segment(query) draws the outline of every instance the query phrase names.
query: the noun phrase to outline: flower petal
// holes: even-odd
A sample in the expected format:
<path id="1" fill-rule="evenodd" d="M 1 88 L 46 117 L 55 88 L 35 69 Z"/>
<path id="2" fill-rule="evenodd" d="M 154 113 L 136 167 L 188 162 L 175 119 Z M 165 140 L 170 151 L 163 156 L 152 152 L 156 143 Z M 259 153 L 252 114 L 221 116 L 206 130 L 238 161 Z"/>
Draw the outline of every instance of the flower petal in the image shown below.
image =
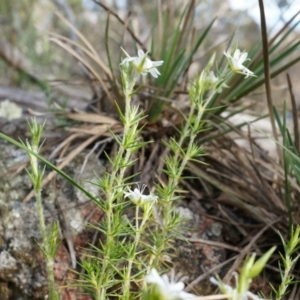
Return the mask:
<path id="1" fill-rule="evenodd" d="M 138 52 L 138 57 L 141 59 L 143 59 L 145 55 L 144 51 L 141 49 L 139 49 Z"/>
<path id="2" fill-rule="evenodd" d="M 160 294 L 162 299 L 178 299 L 185 300 L 192 299 L 197 296 L 195 296 L 192 294 L 187 293 L 183 291 L 184 289 L 184 283 L 179 281 L 180 282 L 173 282 L 173 280 L 170 281 L 167 275 L 165 274 L 161 276 L 158 273 L 155 269 L 152 269 L 149 274 L 145 277 L 145 281 L 152 284 L 156 284 L 159 289 Z"/>
<path id="3" fill-rule="evenodd" d="M 238 60 L 240 56 L 241 51 L 238 49 L 236 49 L 233 55 L 233 59 L 234 58 Z"/>
<path id="4" fill-rule="evenodd" d="M 243 53 L 238 49 L 237 48 L 234 52 L 233 56 L 231 56 L 228 52 L 224 52 L 224 54 L 227 58 L 229 62 L 230 68 L 231 68 L 233 72 L 241 74 L 247 76 L 244 78 L 248 78 L 250 76 L 255 76 L 253 72 L 246 68 L 243 64 L 246 61 L 251 59 L 248 58 L 248 54 L 247 52 L 243 52 Z"/>
<path id="5" fill-rule="evenodd" d="M 160 75 L 160 72 L 155 68 L 151 68 L 153 69 L 149 69 L 150 74 L 155 78 L 159 77 L 157 76 Z"/>
<path id="6" fill-rule="evenodd" d="M 157 67 L 162 65 L 164 61 L 152 61 L 152 67 Z"/>
<path id="7" fill-rule="evenodd" d="M 152 61 L 148 58 L 147 57 L 147 53 L 143 53 L 145 52 L 141 49 L 138 49 L 138 56 L 136 57 L 130 57 L 125 50 L 122 49 L 126 55 L 128 55 L 127 59 L 123 60 L 120 65 L 122 65 L 131 61 L 134 68 L 139 74 L 146 75 L 149 73 L 154 77 L 157 78 L 160 74 L 156 67 L 163 65 L 163 61 Z"/>
<path id="8" fill-rule="evenodd" d="M 239 59 L 239 61 L 242 65 L 244 63 L 242 62 L 246 62 L 245 61 L 250 59 L 247 58 L 248 54 L 249 53 L 245 52 L 243 53 L 242 53 Z"/>

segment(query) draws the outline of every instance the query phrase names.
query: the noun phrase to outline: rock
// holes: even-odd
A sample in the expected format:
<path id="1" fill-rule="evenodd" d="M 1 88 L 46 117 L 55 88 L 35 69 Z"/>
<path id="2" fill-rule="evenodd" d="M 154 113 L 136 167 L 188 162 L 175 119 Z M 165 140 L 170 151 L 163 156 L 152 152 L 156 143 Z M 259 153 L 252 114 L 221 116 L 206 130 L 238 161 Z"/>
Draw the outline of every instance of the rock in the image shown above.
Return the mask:
<path id="1" fill-rule="evenodd" d="M 204 273 L 215 267 L 225 261 L 225 257 L 226 253 L 225 249 L 221 247 L 217 247 L 201 242 L 202 240 L 206 240 L 219 242 L 223 242 L 222 231 L 222 224 L 211 219 L 202 214 L 203 209 L 197 200 L 192 200 L 186 207 L 180 206 L 176 209 L 187 221 L 182 224 L 183 229 L 181 235 L 188 240 L 177 239 L 174 246 L 175 252 L 173 255 L 172 264 L 175 270 L 175 273 L 185 277 L 185 282 L 188 284 L 195 280 Z M 197 295 L 210 295 L 214 288 L 209 281 L 209 275 L 207 279 L 202 280 L 200 284 L 197 284 L 189 291 Z M 188 242 L 189 238 L 195 241 L 193 242 Z M 198 239 L 198 242 L 194 242 Z"/>
<path id="2" fill-rule="evenodd" d="M 20 174 L 14 175 L 13 167 L 28 160 L 26 153 L 5 141 L 0 140 L 0 191 L 0 285 L 1 299 L 23 300 L 28 299 L 44 299 L 48 289 L 46 277 L 45 260 L 38 246 L 42 242 L 39 221 L 37 214 L 36 199 L 31 199 L 26 203 L 22 202 L 33 187 L 24 169 Z M 86 228 L 87 216 L 95 209 L 95 205 L 89 201 L 86 196 L 79 192 L 69 183 L 57 176 L 54 181 L 44 187 L 42 194 L 44 209 L 44 214 L 47 225 L 51 225 L 54 221 L 58 221 L 60 225 L 60 240 L 71 242 L 77 259 L 79 259 L 79 252 L 90 240 L 91 230 Z M 77 156 L 64 170 L 72 177 L 82 178 L 92 181 L 96 181 L 95 172 L 99 173 L 103 167 L 94 154 L 90 156 L 82 173 L 80 171 L 87 151 Z M 70 273 L 72 262 L 70 255 L 70 250 L 66 243 L 62 242 L 57 253 L 54 266 L 56 279 L 59 286 L 70 283 L 66 280 L 75 276 Z M 96 186 L 85 182 L 81 182 L 91 193 L 96 195 L 98 191 Z M 101 213 L 99 209 L 88 222 L 99 221 Z M 64 295 L 62 289 L 63 299 L 72 299 Z M 70 235 L 66 239 L 66 231 Z M 2 291 L 4 296 L 7 298 L 2 298 Z"/>

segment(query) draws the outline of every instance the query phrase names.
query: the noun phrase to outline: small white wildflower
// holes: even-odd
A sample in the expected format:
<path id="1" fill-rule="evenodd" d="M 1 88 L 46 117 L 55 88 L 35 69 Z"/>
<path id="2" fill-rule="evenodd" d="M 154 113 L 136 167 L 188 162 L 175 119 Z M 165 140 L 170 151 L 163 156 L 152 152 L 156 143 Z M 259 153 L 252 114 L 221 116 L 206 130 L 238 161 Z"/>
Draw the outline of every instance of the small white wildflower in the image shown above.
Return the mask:
<path id="1" fill-rule="evenodd" d="M 213 277 L 210 278 L 210 282 L 218 286 L 223 294 L 225 294 L 229 296 L 231 300 L 265 300 L 261 298 L 249 291 L 246 291 L 241 294 L 239 294 L 237 290 L 238 280 L 238 274 L 235 272 L 233 272 L 234 277 L 236 282 L 236 288 L 233 288 L 229 285 L 223 283 L 217 280 Z"/>
<path id="2" fill-rule="evenodd" d="M 208 76 L 207 77 L 207 81 L 208 79 L 211 84 L 212 85 L 216 84 L 218 81 L 218 79 L 215 75 L 213 71 L 210 71 Z"/>
<path id="3" fill-rule="evenodd" d="M 144 53 L 143 50 L 139 49 L 138 52 L 138 57 L 130 57 L 126 51 L 122 49 L 126 55 L 127 57 L 122 61 L 120 65 L 122 65 L 131 62 L 133 66 L 136 70 L 139 74 L 140 73 L 145 76 L 148 72 L 155 78 L 157 78 L 160 73 L 157 69 L 156 67 L 163 65 L 163 61 L 152 61 L 148 58 L 147 57 L 147 53 Z"/>
<path id="4" fill-rule="evenodd" d="M 156 269 L 152 269 L 149 274 L 145 277 L 145 281 L 152 284 L 156 285 L 162 297 L 162 299 L 167 300 L 173 300 L 180 299 L 185 300 L 194 299 L 196 296 L 192 294 L 185 292 L 184 291 L 184 283 L 180 281 L 179 282 L 175 282 L 174 276 L 169 280 L 168 276 L 165 274 L 161 276 L 158 273 Z"/>
<path id="5" fill-rule="evenodd" d="M 149 202 L 156 202 L 158 197 L 150 194 L 151 195 L 143 195 L 143 193 L 146 187 L 146 185 L 141 186 L 141 190 L 139 187 L 134 189 L 133 191 L 129 189 L 129 192 L 124 192 L 125 194 L 125 198 L 128 197 L 134 204 L 138 205 L 142 205 Z"/>
<path id="6" fill-rule="evenodd" d="M 228 59 L 230 66 L 233 72 L 241 74 L 246 75 L 245 79 L 246 78 L 250 76 L 255 76 L 253 72 L 246 68 L 243 64 L 246 61 L 251 59 L 247 58 L 248 54 L 247 52 L 240 53 L 242 52 L 238 49 L 237 48 L 234 52 L 233 56 L 228 53 L 229 52 L 224 52 L 224 54 Z"/>
<path id="7" fill-rule="evenodd" d="M 228 88 L 228 85 L 224 82 L 220 82 L 218 86 L 217 85 L 218 81 L 219 83 L 219 78 L 217 77 L 213 71 L 210 71 L 206 78 L 207 83 L 208 87 L 209 88 L 210 88 L 214 87 L 217 93 L 221 93 L 223 90 L 223 88 Z"/>

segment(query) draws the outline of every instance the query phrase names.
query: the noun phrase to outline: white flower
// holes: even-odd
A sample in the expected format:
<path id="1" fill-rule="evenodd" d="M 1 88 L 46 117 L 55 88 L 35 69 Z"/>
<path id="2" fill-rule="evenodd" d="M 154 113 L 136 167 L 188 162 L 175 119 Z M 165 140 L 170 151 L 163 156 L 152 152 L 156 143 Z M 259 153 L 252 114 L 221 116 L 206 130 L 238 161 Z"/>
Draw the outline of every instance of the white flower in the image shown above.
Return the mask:
<path id="1" fill-rule="evenodd" d="M 210 280 L 210 282 L 219 287 L 221 291 L 222 292 L 230 297 L 230 300 L 265 300 L 261 298 L 260 298 L 251 292 L 250 291 L 246 291 L 242 294 L 238 294 L 237 288 L 233 288 L 229 285 L 223 283 L 217 280 L 213 277 L 211 277 Z M 235 271 L 233 274 L 236 282 L 236 287 L 238 283 L 238 275 Z"/>
<path id="2" fill-rule="evenodd" d="M 214 75 L 216 74 L 212 71 L 210 71 L 206 78 L 208 88 L 214 87 L 215 88 L 217 93 L 221 93 L 223 90 L 223 88 L 228 88 L 228 86 L 225 82 L 219 83 L 218 87 L 217 84 L 219 82 L 219 78 Z"/>
<path id="3" fill-rule="evenodd" d="M 147 57 L 147 53 L 144 53 L 143 50 L 139 49 L 138 52 L 138 57 L 130 57 L 125 50 L 122 49 L 126 55 L 127 57 L 122 61 L 120 65 L 126 64 L 129 62 L 131 62 L 136 71 L 142 74 L 143 75 L 147 75 L 148 71 L 154 78 L 157 78 L 160 73 L 157 69 L 156 67 L 163 65 L 163 61 L 152 61 L 148 58 Z"/>
<path id="4" fill-rule="evenodd" d="M 158 197 L 150 194 L 151 195 L 143 195 L 146 185 L 143 185 L 141 189 L 139 189 L 139 187 L 134 189 L 133 191 L 129 189 L 129 192 L 124 192 L 125 194 L 125 198 L 128 197 L 134 204 L 138 205 L 142 205 L 149 202 L 156 202 Z"/>
<path id="5" fill-rule="evenodd" d="M 236 49 L 233 55 L 232 57 L 228 52 L 224 52 L 224 54 L 228 59 L 232 71 L 241 74 L 246 75 L 245 79 L 246 78 L 250 76 L 255 76 L 253 72 L 252 72 L 243 65 L 244 62 L 251 59 L 247 58 L 248 54 L 247 52 L 240 53 L 242 52 L 238 49 Z"/>
<path id="6" fill-rule="evenodd" d="M 217 83 L 218 81 L 218 79 L 215 75 L 213 71 L 210 71 L 208 77 L 207 75 L 207 79 L 210 81 L 211 85 L 213 85 Z"/>
<path id="7" fill-rule="evenodd" d="M 178 299 L 187 300 L 195 298 L 196 296 L 183 291 L 184 289 L 184 283 L 180 281 L 179 282 L 175 282 L 174 278 L 171 278 L 171 280 L 169 280 L 168 276 L 165 274 L 161 276 L 158 273 L 156 269 L 152 269 L 148 275 L 146 275 L 145 280 L 148 284 L 149 283 L 153 284 L 157 286 L 161 295 L 164 300 L 174 300 Z M 174 273 L 173 276 L 174 277 Z"/>

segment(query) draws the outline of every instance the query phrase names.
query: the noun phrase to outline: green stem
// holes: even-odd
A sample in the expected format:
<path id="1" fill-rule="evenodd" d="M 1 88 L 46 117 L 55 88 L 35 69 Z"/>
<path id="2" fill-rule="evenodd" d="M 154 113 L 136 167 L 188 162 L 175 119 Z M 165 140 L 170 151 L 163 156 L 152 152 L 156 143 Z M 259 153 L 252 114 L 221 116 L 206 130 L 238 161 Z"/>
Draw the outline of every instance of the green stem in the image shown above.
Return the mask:
<path id="1" fill-rule="evenodd" d="M 95 300 L 103 300 L 105 299 L 101 297 L 101 289 L 100 288 L 96 288 L 95 291 Z"/>
<path id="2" fill-rule="evenodd" d="M 124 294 L 124 299 L 126 300 L 130 299 L 130 285 L 131 273 L 133 262 L 134 260 L 137 247 L 140 237 L 140 230 L 138 222 L 139 212 L 139 207 L 140 206 L 136 205 L 135 218 L 135 237 L 134 241 L 130 254 L 131 254 L 127 261 L 128 261 L 125 278 L 124 285 L 124 290 L 123 288 Z"/>
<path id="3" fill-rule="evenodd" d="M 107 224 L 106 235 L 106 240 L 104 248 L 104 255 L 101 275 L 99 279 L 99 285 L 102 285 L 101 289 L 102 295 L 106 295 L 106 287 L 102 284 L 106 275 L 107 269 L 109 267 L 110 255 L 112 251 L 112 247 L 115 247 L 113 239 L 114 225 L 114 214 L 113 209 L 115 197 L 116 194 L 119 193 L 119 189 L 123 181 L 124 176 L 126 168 L 121 166 L 126 166 L 131 156 L 131 152 L 126 149 L 126 139 L 131 128 L 135 124 L 132 124 L 132 118 L 130 114 L 131 112 L 131 94 L 133 90 L 134 86 L 139 74 L 135 74 L 135 75 L 128 84 L 124 87 L 125 101 L 125 116 L 123 136 L 122 141 L 115 158 L 113 161 L 112 171 L 110 175 L 108 185 L 106 191 L 107 210 L 106 211 Z M 102 296 L 98 299 L 104 300 Z M 119 185 L 119 188 L 114 187 Z M 126 153 L 124 157 L 125 151 Z"/>
<path id="4" fill-rule="evenodd" d="M 285 262 L 285 268 L 283 273 L 283 277 L 282 277 L 280 286 L 279 286 L 277 295 L 276 300 L 278 300 L 282 299 L 283 295 L 285 295 L 286 291 L 289 286 L 290 278 L 290 273 L 292 265 L 289 253 L 286 253 Z"/>
<path id="5" fill-rule="evenodd" d="M 49 293 L 49 299 L 52 300 L 58 300 L 59 298 L 57 293 L 56 293 L 54 277 L 54 273 L 53 269 L 54 261 L 53 259 L 47 259 L 47 273 L 48 277 Z"/>
<path id="6" fill-rule="evenodd" d="M 54 300 L 58 299 L 58 296 L 56 292 L 55 285 L 53 266 L 54 262 L 54 257 L 52 257 L 48 238 L 46 228 L 44 216 L 43 209 L 41 194 L 41 189 L 39 188 L 35 190 L 35 195 L 37 203 L 38 213 L 40 225 L 42 236 L 44 251 L 47 265 L 47 269 L 49 293 L 49 298 L 50 300 Z"/>
<path id="7" fill-rule="evenodd" d="M 42 202 L 41 193 L 41 189 L 37 189 L 39 190 L 35 190 L 35 195 L 37 203 L 38 213 L 40 225 L 42 236 L 44 247 L 48 248 L 47 237 L 45 222 L 44 218 Z M 47 248 L 46 250 L 48 250 Z"/>
<path id="8" fill-rule="evenodd" d="M 140 225 L 139 224 L 139 207 L 140 206 L 136 205 L 135 218 L 135 233 L 134 242 L 131 250 L 131 254 L 129 258 L 128 259 L 127 271 L 125 276 L 124 289 L 124 299 L 126 300 L 130 299 L 130 289 L 131 275 L 133 263 L 135 258 L 137 249 L 139 244 L 141 235 L 144 230 L 147 220 L 148 222 L 149 216 L 149 211 L 151 211 L 152 207 L 145 207 L 145 211 L 144 212 L 142 221 Z"/>
<path id="9" fill-rule="evenodd" d="M 175 159 L 178 159 L 181 154 L 180 149 L 183 149 L 183 144 L 186 138 L 189 137 L 189 141 L 188 146 L 183 157 L 178 171 L 175 176 L 171 178 L 169 177 L 168 187 L 172 187 L 169 189 L 172 191 L 165 200 L 166 206 L 163 211 L 168 214 L 170 212 L 170 208 L 172 204 L 172 200 L 174 197 L 176 185 L 177 187 L 187 163 L 191 157 L 191 151 L 195 140 L 197 136 L 197 130 L 191 130 L 190 126 L 191 126 L 193 117 L 197 108 L 197 116 L 194 121 L 193 128 L 195 129 L 200 128 L 202 119 L 205 112 L 205 110 L 210 103 L 213 98 L 213 94 L 206 100 L 203 106 L 203 101 L 201 93 L 198 97 L 199 98 L 197 104 L 192 100 L 189 116 L 182 132 L 181 137 L 178 143 L 179 146 L 176 150 L 174 154 Z M 169 234 L 168 227 L 169 224 L 163 224 L 163 226 L 160 230 L 160 234 L 162 242 L 155 251 L 156 255 L 152 262 L 152 265 L 156 265 L 162 253 L 166 248 L 167 235 Z"/>

